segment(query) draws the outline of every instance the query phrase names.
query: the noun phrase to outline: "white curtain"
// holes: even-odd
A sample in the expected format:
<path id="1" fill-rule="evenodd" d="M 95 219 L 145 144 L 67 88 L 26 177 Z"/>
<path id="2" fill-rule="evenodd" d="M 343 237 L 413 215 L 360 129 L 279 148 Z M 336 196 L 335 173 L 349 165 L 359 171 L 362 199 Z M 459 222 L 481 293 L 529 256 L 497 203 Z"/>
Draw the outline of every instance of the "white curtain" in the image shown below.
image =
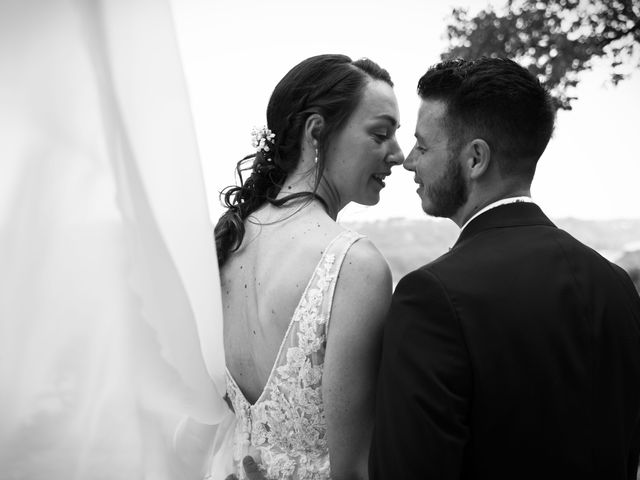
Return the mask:
<path id="1" fill-rule="evenodd" d="M 173 443 L 177 423 L 186 416 L 205 424 L 219 423 L 225 413 L 221 314 L 217 265 L 195 137 L 168 0 L 0 0 L 0 479 L 110 479 L 167 479 L 198 478 L 200 466 L 176 456 Z"/>

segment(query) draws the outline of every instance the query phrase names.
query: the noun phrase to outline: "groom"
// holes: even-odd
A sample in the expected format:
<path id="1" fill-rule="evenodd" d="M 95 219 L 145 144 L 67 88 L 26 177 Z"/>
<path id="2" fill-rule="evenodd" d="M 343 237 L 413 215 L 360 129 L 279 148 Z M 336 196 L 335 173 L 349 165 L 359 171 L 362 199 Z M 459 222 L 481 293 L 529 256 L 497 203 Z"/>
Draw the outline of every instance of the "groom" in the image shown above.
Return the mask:
<path id="1" fill-rule="evenodd" d="M 635 479 L 640 451 L 640 299 L 625 272 L 555 226 L 530 198 L 530 187 L 538 161 L 553 131 L 554 113 L 549 95 L 528 71 L 509 60 L 485 58 L 474 61 L 448 61 L 431 68 L 421 79 L 417 88 L 422 100 L 415 134 L 417 143 L 403 165 L 414 174 L 423 209 L 428 215 L 451 218 L 463 231 L 448 253 L 402 278 L 396 289 L 386 327 L 378 390 L 376 424 L 370 457 L 370 479 Z M 584 168 L 603 168 L 597 163 Z"/>

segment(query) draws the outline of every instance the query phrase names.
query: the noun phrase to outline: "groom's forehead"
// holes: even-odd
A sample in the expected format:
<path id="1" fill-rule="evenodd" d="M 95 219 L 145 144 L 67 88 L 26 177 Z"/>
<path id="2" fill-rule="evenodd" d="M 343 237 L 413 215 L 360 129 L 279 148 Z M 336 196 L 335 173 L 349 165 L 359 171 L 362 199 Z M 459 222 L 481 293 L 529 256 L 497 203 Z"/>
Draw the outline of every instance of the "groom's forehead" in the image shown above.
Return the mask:
<path id="1" fill-rule="evenodd" d="M 431 130 L 442 128 L 447 109 L 445 103 L 440 100 L 422 100 L 418 112 L 415 132 L 416 137 L 423 136 Z"/>
<path id="2" fill-rule="evenodd" d="M 446 115 L 447 109 L 447 104 L 443 100 L 433 99 L 423 99 L 420 104 L 418 112 L 418 121 L 425 120 L 438 120 L 442 119 Z"/>

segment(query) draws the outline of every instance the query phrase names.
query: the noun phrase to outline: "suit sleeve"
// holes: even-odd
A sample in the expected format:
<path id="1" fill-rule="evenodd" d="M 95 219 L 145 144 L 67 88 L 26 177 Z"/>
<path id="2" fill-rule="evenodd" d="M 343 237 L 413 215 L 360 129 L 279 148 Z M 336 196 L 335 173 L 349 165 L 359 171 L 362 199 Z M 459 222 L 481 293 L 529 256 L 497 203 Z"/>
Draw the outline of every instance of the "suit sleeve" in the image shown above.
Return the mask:
<path id="1" fill-rule="evenodd" d="M 460 478 L 464 451 L 469 435 L 468 418 L 471 389 L 471 374 L 468 354 L 458 319 L 445 290 L 436 277 L 424 268 L 413 272 L 402 279 L 396 289 L 385 328 L 383 350 L 377 385 L 376 420 L 369 460 L 369 474 L 371 480 L 402 478 L 407 480 L 429 478 L 444 480 Z"/>

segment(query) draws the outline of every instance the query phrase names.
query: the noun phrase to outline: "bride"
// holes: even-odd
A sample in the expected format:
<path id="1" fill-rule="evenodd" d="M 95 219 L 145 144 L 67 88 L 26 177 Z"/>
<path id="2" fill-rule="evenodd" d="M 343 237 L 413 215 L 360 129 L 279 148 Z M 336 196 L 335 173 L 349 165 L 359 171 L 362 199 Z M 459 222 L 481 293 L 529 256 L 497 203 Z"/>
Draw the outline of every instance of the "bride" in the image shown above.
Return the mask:
<path id="1" fill-rule="evenodd" d="M 302 61 L 284 76 L 273 92 L 267 110 L 267 127 L 255 132 L 257 153 L 246 158 L 237 166 L 240 173 L 243 162 L 252 161 L 250 177 L 223 192 L 227 210 L 216 225 L 215 236 L 221 279 L 228 407 L 235 413 L 235 420 L 217 432 L 219 446 L 209 469 L 210 478 L 221 479 L 232 473 L 246 479 L 241 460 L 247 455 L 253 456 L 261 473 L 269 478 L 318 479 L 367 479 L 367 458 L 373 422 L 375 376 L 379 352 L 383 319 L 389 306 L 392 288 L 389 268 L 379 251 L 368 240 L 336 223 L 337 213 L 351 201 L 366 205 L 376 204 L 392 167 L 404 161 L 395 134 L 400 116 L 389 73 L 368 59 L 353 61 L 344 55 L 319 55 Z"/>

